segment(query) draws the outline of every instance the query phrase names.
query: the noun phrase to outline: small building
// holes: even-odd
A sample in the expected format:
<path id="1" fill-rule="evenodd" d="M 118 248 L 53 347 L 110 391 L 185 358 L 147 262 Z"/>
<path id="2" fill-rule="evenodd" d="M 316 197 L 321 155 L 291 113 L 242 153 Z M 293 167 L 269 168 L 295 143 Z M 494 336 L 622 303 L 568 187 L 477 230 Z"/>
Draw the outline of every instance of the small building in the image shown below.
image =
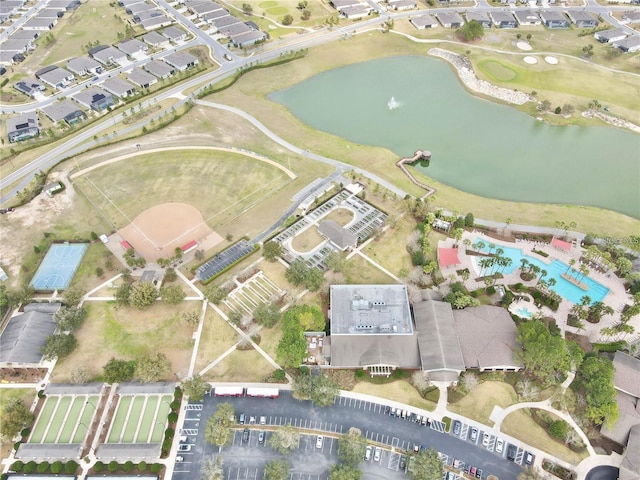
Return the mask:
<path id="1" fill-rule="evenodd" d="M 237 35 L 231 36 L 231 42 L 235 47 L 240 48 L 247 48 L 257 44 L 264 41 L 269 37 L 266 33 L 261 31 L 251 30 L 251 31 Z"/>
<path id="2" fill-rule="evenodd" d="M 640 50 L 640 35 L 632 35 L 620 41 L 614 41 L 613 46 L 618 48 L 624 53 L 632 53 Z"/>
<path id="3" fill-rule="evenodd" d="M 219 28 L 219 33 L 224 35 L 230 38 L 234 37 L 250 32 L 254 31 L 247 23 L 243 22 L 239 22 L 234 24 Z"/>
<path id="4" fill-rule="evenodd" d="M 123 65 L 127 63 L 127 55 L 123 52 L 119 50 L 112 46 L 101 45 L 97 47 L 90 49 L 88 53 L 93 58 L 104 65 L 110 65 L 114 64 Z"/>
<path id="5" fill-rule="evenodd" d="M 504 11 L 493 11 L 488 14 L 493 24 L 496 28 L 517 28 L 517 23 L 515 17 L 510 12 Z"/>
<path id="6" fill-rule="evenodd" d="M 492 22 L 489 16 L 486 12 L 472 10 L 465 13 L 466 21 L 468 23 L 472 21 L 475 21 L 479 23 L 486 29 L 491 28 Z"/>
<path id="7" fill-rule="evenodd" d="M 103 72 L 103 68 L 101 64 L 93 58 L 87 57 L 79 57 L 67 60 L 67 68 L 72 72 L 76 74 L 81 76 L 94 75 L 98 75 Z"/>
<path id="8" fill-rule="evenodd" d="M 568 10 L 567 14 L 572 23 L 578 28 L 595 28 L 599 25 L 599 21 L 594 15 L 589 12 L 582 10 Z"/>
<path id="9" fill-rule="evenodd" d="M 342 227 L 335 222 L 330 220 L 325 220 L 320 222 L 318 228 L 318 232 L 324 237 L 328 239 L 330 243 L 338 249 L 342 251 L 355 247 L 359 238 L 352 232 L 349 229 Z"/>
<path id="10" fill-rule="evenodd" d="M 211 23 L 215 30 L 214 34 L 217 32 L 224 33 L 220 31 L 225 27 L 236 24 L 242 22 L 238 19 L 230 15 L 226 15 L 213 20 Z"/>
<path id="11" fill-rule="evenodd" d="M 32 40 L 24 38 L 13 38 L 9 37 L 5 42 L 0 45 L 0 47 L 3 51 L 17 53 L 24 53 L 34 48 Z"/>
<path id="12" fill-rule="evenodd" d="M 97 87 L 90 87 L 79 92 L 74 96 L 75 100 L 82 105 L 97 112 L 101 112 L 107 109 L 115 103 L 115 100 L 112 95 L 101 88 Z"/>
<path id="13" fill-rule="evenodd" d="M 7 133 L 9 142 L 13 143 L 31 138 L 38 137 L 40 134 L 39 121 L 37 114 L 33 111 L 28 113 L 24 113 L 13 117 L 9 117 L 6 121 Z"/>
<path id="14" fill-rule="evenodd" d="M 54 28 L 58 21 L 57 17 L 55 18 L 43 18 L 33 17 L 25 22 L 21 27 L 23 30 L 44 31 L 48 31 Z"/>
<path id="15" fill-rule="evenodd" d="M 345 7 L 340 10 L 341 15 L 348 19 L 356 19 L 363 18 L 369 15 L 370 11 L 371 11 L 370 7 L 364 4 L 360 4 L 353 6 Z"/>
<path id="16" fill-rule="evenodd" d="M 121 42 L 115 46 L 127 55 L 134 57 L 141 54 L 145 54 L 148 50 L 148 46 L 143 42 L 136 39 L 132 39 Z"/>
<path id="17" fill-rule="evenodd" d="M 140 23 L 151 20 L 150 19 L 163 17 L 164 15 L 160 10 L 153 8 L 136 13 L 133 17 L 133 21 L 136 23 Z"/>
<path id="18" fill-rule="evenodd" d="M 205 1 L 203 2 L 190 4 L 188 8 L 194 14 L 198 17 L 211 12 L 218 11 L 223 9 L 223 7 L 216 3 L 212 1 Z"/>
<path id="19" fill-rule="evenodd" d="M 70 126 L 83 121 L 86 117 L 85 113 L 73 101 L 66 99 L 42 108 L 41 111 L 55 123 L 63 121 Z"/>
<path id="20" fill-rule="evenodd" d="M 126 7 L 125 8 L 126 13 L 130 15 L 136 15 L 147 10 L 155 9 L 155 5 L 144 2 L 140 2 L 133 4 Z"/>
<path id="21" fill-rule="evenodd" d="M 457 12 L 439 12 L 435 14 L 435 15 L 438 20 L 444 27 L 449 28 L 460 28 L 464 24 L 464 20 L 462 18 Z"/>
<path id="22" fill-rule="evenodd" d="M 621 28 L 614 28 L 616 29 L 611 29 L 599 31 L 594 34 L 594 38 L 601 43 L 613 43 L 625 39 L 627 35 L 625 31 Z"/>
<path id="23" fill-rule="evenodd" d="M 178 27 L 174 26 L 170 26 L 162 31 L 161 34 L 170 41 L 174 43 L 184 42 L 187 38 L 187 33 L 183 30 Z"/>
<path id="24" fill-rule="evenodd" d="M 128 80 L 142 88 L 149 88 L 157 82 L 157 77 L 139 68 L 136 68 L 129 73 L 127 77 Z"/>
<path id="25" fill-rule="evenodd" d="M 105 90 L 119 98 L 125 98 L 133 95 L 136 93 L 135 86 L 129 82 L 125 80 L 118 77 L 114 77 L 106 80 L 102 83 L 102 86 Z"/>
<path id="26" fill-rule="evenodd" d="M 330 3 L 336 10 L 341 11 L 343 8 L 355 6 L 361 4 L 360 0 L 331 0 Z"/>
<path id="27" fill-rule="evenodd" d="M 224 9 L 216 11 L 212 12 L 209 12 L 205 14 L 200 17 L 202 20 L 208 24 L 211 24 L 217 19 L 230 15 L 228 11 Z"/>
<path id="28" fill-rule="evenodd" d="M 619 469 L 619 480 L 637 480 L 640 476 L 640 425 L 635 425 L 630 430 L 627 446 L 624 452 L 624 456 Z"/>
<path id="29" fill-rule="evenodd" d="M 432 16 L 428 14 L 424 14 L 410 18 L 410 22 L 415 28 L 419 30 L 424 29 L 435 28 L 439 26 L 439 24 L 436 19 Z"/>
<path id="30" fill-rule="evenodd" d="M 417 7 L 417 0 L 389 0 L 388 3 L 389 7 L 396 11 L 400 11 L 412 9 Z"/>
<path id="31" fill-rule="evenodd" d="M 65 69 L 55 66 L 48 66 L 36 72 L 36 78 L 49 85 L 54 88 L 62 89 L 65 88 L 75 81 L 75 76 L 70 72 Z"/>
<path id="32" fill-rule="evenodd" d="M 163 79 L 170 77 L 174 73 L 174 69 L 166 63 L 156 60 L 152 60 L 152 61 L 145 63 L 143 67 L 144 70 L 150 73 L 158 78 Z"/>
<path id="33" fill-rule="evenodd" d="M 24 94 L 32 98 L 34 98 L 37 93 L 41 93 L 45 91 L 46 87 L 43 82 L 41 82 L 38 80 L 30 77 L 26 77 L 19 81 L 14 84 L 14 88 Z"/>
<path id="34" fill-rule="evenodd" d="M 145 30 L 152 30 L 164 27 L 172 24 L 173 20 L 165 15 L 161 15 L 145 19 L 143 19 L 139 22 Z"/>
<path id="35" fill-rule="evenodd" d="M 515 10 L 515 17 L 517 21 L 520 26 L 534 26 L 541 25 L 542 21 L 538 14 L 534 11 L 529 9 L 523 10 Z"/>
<path id="36" fill-rule="evenodd" d="M 196 66 L 199 62 L 198 58 L 188 53 L 173 53 L 163 58 L 164 62 L 173 67 L 179 71 L 184 71 L 188 69 Z"/>
<path id="37" fill-rule="evenodd" d="M 616 402 L 618 406 L 619 414 L 618 419 L 614 425 L 609 429 L 604 425 L 601 429 L 602 434 L 624 446 L 630 439 L 630 434 L 631 430 L 640 428 L 640 360 L 618 350 L 613 357 L 614 377 L 613 381 L 617 394 Z"/>
<path id="38" fill-rule="evenodd" d="M 543 23 L 546 27 L 551 29 L 562 28 L 569 28 L 570 24 L 568 19 L 562 12 L 555 10 L 545 10 L 541 12 L 540 16 Z"/>
<path id="39" fill-rule="evenodd" d="M 167 48 L 169 45 L 169 40 L 158 32 L 153 31 L 148 33 L 147 33 L 141 37 L 144 42 L 154 48 Z"/>
<path id="40" fill-rule="evenodd" d="M 640 11 L 636 11 L 634 12 L 630 12 L 623 14 L 622 18 L 622 22 L 626 23 L 627 24 L 633 24 L 640 23 Z"/>

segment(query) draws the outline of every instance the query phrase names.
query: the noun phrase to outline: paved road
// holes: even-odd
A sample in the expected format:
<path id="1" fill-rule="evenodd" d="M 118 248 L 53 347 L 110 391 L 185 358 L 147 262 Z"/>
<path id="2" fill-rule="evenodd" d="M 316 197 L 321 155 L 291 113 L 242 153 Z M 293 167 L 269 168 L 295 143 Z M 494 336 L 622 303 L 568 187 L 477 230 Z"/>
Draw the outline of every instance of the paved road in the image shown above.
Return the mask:
<path id="1" fill-rule="evenodd" d="M 335 436 L 345 432 L 352 426 L 360 429 L 367 438 L 391 449 L 410 449 L 416 444 L 434 448 L 448 456 L 450 463 L 454 457 L 483 470 L 485 475 L 492 474 L 505 479 L 515 479 L 521 470 L 520 466 L 506 459 L 506 451 L 499 455 L 492 452 L 483 447 L 449 434 L 441 433 L 428 427 L 384 414 L 384 405 L 367 402 L 361 400 L 341 398 L 332 406 L 324 408 L 315 407 L 311 402 L 300 402 L 292 398 L 290 392 L 281 392 L 280 398 L 274 400 L 251 398 L 227 398 L 205 397 L 201 411 L 188 412 L 184 428 L 198 428 L 187 435 L 192 446 L 192 453 L 189 458 L 190 463 L 189 472 L 176 471 L 173 476 L 173 480 L 185 480 L 199 477 L 199 465 L 203 458 L 217 452 L 217 448 L 204 443 L 204 429 L 207 420 L 215 410 L 217 403 L 227 400 L 233 404 L 237 415 L 241 413 L 254 417 L 267 416 L 267 425 L 282 425 L 291 423 L 299 427 Z M 384 468 L 380 473 L 381 478 L 388 474 L 388 468 Z M 266 455 L 261 449 L 260 457 Z M 322 469 L 314 474 L 322 474 Z"/>

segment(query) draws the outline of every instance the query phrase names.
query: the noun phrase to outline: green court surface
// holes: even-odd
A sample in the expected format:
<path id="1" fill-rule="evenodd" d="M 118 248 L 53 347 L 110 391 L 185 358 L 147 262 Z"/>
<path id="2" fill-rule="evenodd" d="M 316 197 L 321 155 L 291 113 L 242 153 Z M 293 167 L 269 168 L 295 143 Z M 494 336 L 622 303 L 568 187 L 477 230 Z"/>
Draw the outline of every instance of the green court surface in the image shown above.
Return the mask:
<path id="1" fill-rule="evenodd" d="M 73 395 L 59 396 L 55 395 L 47 397 L 45 404 L 39 414 L 28 443 L 36 443 L 51 444 L 55 443 L 66 444 L 83 442 L 88 432 L 99 400 L 99 396 Z"/>
<path id="2" fill-rule="evenodd" d="M 121 396 L 107 439 L 107 443 L 158 443 L 162 441 L 172 398 L 170 395 L 147 395 Z"/>

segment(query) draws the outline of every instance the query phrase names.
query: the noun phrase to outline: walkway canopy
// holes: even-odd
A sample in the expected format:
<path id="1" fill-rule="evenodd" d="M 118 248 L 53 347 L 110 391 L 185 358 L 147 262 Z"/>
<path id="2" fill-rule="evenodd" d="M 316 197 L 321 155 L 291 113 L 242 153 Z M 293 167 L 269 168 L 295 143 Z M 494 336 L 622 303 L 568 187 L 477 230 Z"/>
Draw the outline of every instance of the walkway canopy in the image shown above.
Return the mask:
<path id="1" fill-rule="evenodd" d="M 569 252 L 572 248 L 572 244 L 568 242 L 555 238 L 553 238 L 550 244 L 556 248 Z"/>
<path id="2" fill-rule="evenodd" d="M 461 263 L 458 257 L 458 248 L 438 248 L 437 251 L 438 257 L 438 261 L 440 269 L 453 265 L 457 265 Z"/>

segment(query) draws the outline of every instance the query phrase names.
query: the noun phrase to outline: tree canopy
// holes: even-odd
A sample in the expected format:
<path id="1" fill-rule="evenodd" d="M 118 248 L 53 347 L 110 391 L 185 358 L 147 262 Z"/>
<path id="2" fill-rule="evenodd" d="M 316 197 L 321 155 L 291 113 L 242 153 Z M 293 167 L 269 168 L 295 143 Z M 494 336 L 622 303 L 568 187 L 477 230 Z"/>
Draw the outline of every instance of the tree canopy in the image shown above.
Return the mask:
<path id="1" fill-rule="evenodd" d="M 132 381 L 135 371 L 136 361 L 117 359 L 112 357 L 103 368 L 103 377 L 105 382 L 109 384 Z"/>
<path id="2" fill-rule="evenodd" d="M 88 314 L 87 310 L 83 307 L 79 308 L 69 307 L 61 307 L 54 315 L 54 319 L 58 327 L 62 331 L 67 331 L 72 332 L 78 329 L 82 325 Z"/>
<path id="3" fill-rule="evenodd" d="M 253 315 L 255 322 L 265 327 L 269 328 L 274 326 L 280 319 L 282 315 L 281 315 L 279 307 L 273 303 L 260 304 L 254 311 Z"/>
<path id="4" fill-rule="evenodd" d="M 410 471 L 408 472 L 410 477 L 414 480 L 441 480 L 444 475 L 444 469 L 443 464 L 438 455 L 438 452 L 432 448 L 422 450 L 416 454 Z"/>
<path id="5" fill-rule="evenodd" d="M 320 270 L 314 267 L 309 267 L 304 260 L 298 258 L 290 264 L 289 268 L 285 271 L 285 278 L 291 283 L 296 286 L 305 285 L 305 287 L 311 291 L 316 291 L 321 287 L 324 280 L 324 275 Z"/>
<path id="6" fill-rule="evenodd" d="M 285 459 L 275 459 L 265 464 L 265 469 L 264 476 L 265 480 L 288 480 L 290 477 L 290 462 Z"/>
<path id="7" fill-rule="evenodd" d="M 41 352 L 45 360 L 51 360 L 55 358 L 62 358 L 70 354 L 76 348 L 78 343 L 77 340 L 73 334 L 54 334 L 47 337 L 45 345 L 41 347 Z"/>
<path id="8" fill-rule="evenodd" d="M 362 480 L 362 471 L 356 467 L 345 464 L 338 463 L 331 466 L 329 478 L 331 480 Z"/>
<path id="9" fill-rule="evenodd" d="M 155 382 L 167 378 L 171 370 L 171 363 L 164 353 L 156 352 L 142 356 L 136 363 L 135 374 L 142 382 L 147 383 Z"/>
<path id="10" fill-rule="evenodd" d="M 271 448 L 283 455 L 287 455 L 299 447 L 300 433 L 290 424 L 286 425 L 276 429 L 268 440 L 267 443 Z"/>
<path id="11" fill-rule="evenodd" d="M 171 305 L 176 305 L 180 303 L 185 299 L 186 295 L 184 291 L 180 285 L 170 285 L 161 287 L 160 293 L 162 301 Z"/>
<path id="12" fill-rule="evenodd" d="M 282 245 L 278 242 L 274 241 L 267 241 L 263 246 L 263 255 L 265 259 L 272 262 L 276 260 L 276 258 L 282 255 L 283 251 Z"/>
<path id="13" fill-rule="evenodd" d="M 158 294 L 155 286 L 151 283 L 138 281 L 131 285 L 130 297 L 129 299 L 130 305 L 139 309 L 143 309 L 151 305 L 156 301 Z"/>
<path id="14" fill-rule="evenodd" d="M 610 359 L 593 355 L 586 357 L 582 364 L 578 372 L 579 380 L 585 392 L 587 405 L 586 412 L 587 417 L 595 423 L 600 425 L 604 422 L 610 427 L 617 421 L 618 415 L 617 395 L 613 383 L 614 368 Z"/>
<path id="15" fill-rule="evenodd" d="M 31 425 L 34 420 L 34 416 L 25 405 L 23 401 L 19 398 L 9 398 L 4 404 L 2 410 L 2 414 L 0 417 L 0 433 L 5 437 L 10 439 L 16 436 L 22 429 Z"/>
<path id="16" fill-rule="evenodd" d="M 210 285 L 204 289 L 204 294 L 208 301 L 216 305 L 218 305 L 227 295 L 227 291 L 219 286 Z"/>
<path id="17" fill-rule="evenodd" d="M 190 400 L 197 401 L 202 401 L 206 392 L 211 388 L 211 385 L 202 378 L 201 376 L 197 374 L 183 382 L 183 390 L 185 394 Z"/>
<path id="18" fill-rule="evenodd" d="M 367 439 L 361 435 L 361 431 L 356 428 L 350 428 L 348 432 L 341 437 L 338 441 L 338 458 L 343 463 L 355 467 L 363 460 L 367 444 Z"/>
<path id="19" fill-rule="evenodd" d="M 460 36 L 466 41 L 471 41 L 476 40 L 480 38 L 484 35 L 484 29 L 481 23 L 475 20 L 471 20 L 470 22 L 466 22 L 463 26 L 459 28 L 456 32 Z"/>
<path id="20" fill-rule="evenodd" d="M 216 458 L 210 457 L 204 459 L 201 470 L 201 480 L 224 480 L 223 461 L 221 456 L 214 457 Z"/>
<path id="21" fill-rule="evenodd" d="M 211 444 L 218 446 L 219 448 L 231 444 L 233 436 L 233 429 L 231 428 L 235 421 L 235 412 L 232 404 L 228 402 L 225 402 L 218 405 L 216 411 L 208 420 L 205 429 L 205 441 Z"/>
<path id="22" fill-rule="evenodd" d="M 327 375 L 322 373 L 323 374 L 313 375 L 312 380 L 311 399 L 314 404 L 321 407 L 332 405 L 336 396 L 339 395 L 339 386 L 332 378 Z"/>
<path id="23" fill-rule="evenodd" d="M 295 312 L 296 307 L 294 307 L 286 312 L 282 320 L 282 327 L 283 335 L 276 349 L 276 355 L 278 363 L 285 368 L 297 368 L 303 361 L 307 353 L 307 344 L 302 327 L 298 321 Z"/>

